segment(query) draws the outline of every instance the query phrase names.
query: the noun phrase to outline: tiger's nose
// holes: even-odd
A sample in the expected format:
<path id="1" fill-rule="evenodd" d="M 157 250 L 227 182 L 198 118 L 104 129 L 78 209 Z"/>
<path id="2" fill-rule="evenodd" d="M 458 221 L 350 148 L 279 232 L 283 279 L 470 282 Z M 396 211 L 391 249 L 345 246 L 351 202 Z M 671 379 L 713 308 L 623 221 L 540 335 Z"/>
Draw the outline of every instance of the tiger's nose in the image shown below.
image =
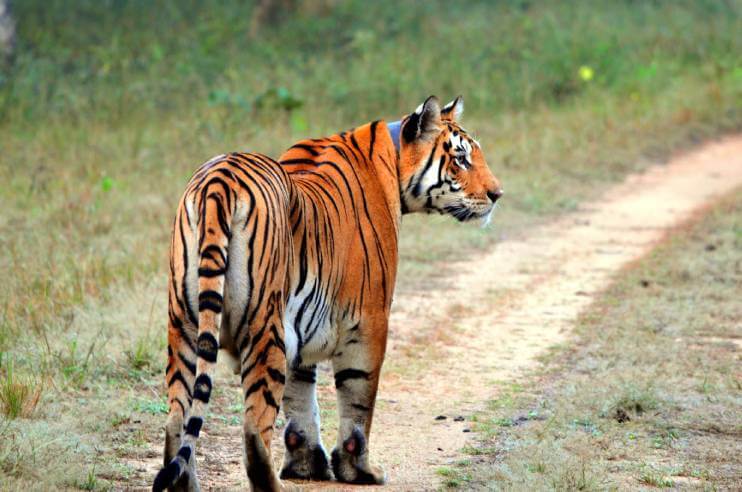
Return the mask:
<path id="1" fill-rule="evenodd" d="M 487 194 L 488 198 L 493 202 L 493 204 L 502 196 L 504 192 L 501 188 L 498 188 L 492 191 L 488 191 Z"/>

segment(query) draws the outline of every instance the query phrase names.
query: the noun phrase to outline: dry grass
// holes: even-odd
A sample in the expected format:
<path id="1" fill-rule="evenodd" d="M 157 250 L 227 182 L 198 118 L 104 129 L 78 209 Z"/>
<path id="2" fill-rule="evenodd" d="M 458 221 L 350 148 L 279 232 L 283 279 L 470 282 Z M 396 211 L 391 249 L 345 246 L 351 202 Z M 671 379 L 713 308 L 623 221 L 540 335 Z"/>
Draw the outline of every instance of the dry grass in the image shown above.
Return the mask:
<path id="1" fill-rule="evenodd" d="M 476 417 L 482 445 L 470 450 L 477 460 L 464 471 L 473 475 L 473 484 L 482 488 L 546 490 L 593 490 L 691 486 L 706 489 L 732 489 L 742 481 L 742 430 L 738 417 L 742 411 L 742 382 L 739 371 L 742 307 L 739 302 L 742 279 L 742 193 L 734 193 L 705 217 L 621 275 L 596 304 L 581 318 L 574 346 L 557 350 L 546 362 L 544 372 L 522 387 L 505 387 L 499 399 L 490 403 L 489 411 Z"/>

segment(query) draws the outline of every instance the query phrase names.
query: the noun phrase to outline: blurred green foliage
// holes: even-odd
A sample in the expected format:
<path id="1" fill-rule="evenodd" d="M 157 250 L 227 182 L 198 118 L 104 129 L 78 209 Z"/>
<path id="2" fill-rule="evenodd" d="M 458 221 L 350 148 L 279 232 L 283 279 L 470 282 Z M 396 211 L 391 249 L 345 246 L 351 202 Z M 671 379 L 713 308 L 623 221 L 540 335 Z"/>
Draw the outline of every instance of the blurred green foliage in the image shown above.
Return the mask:
<path id="1" fill-rule="evenodd" d="M 0 120 L 22 119 L 36 125 L 41 118 L 56 117 L 74 120 L 93 117 L 116 123 L 133 113 L 151 115 L 181 111 L 184 106 L 222 105 L 239 114 L 308 108 L 317 119 L 325 116 L 320 108 L 333 108 L 332 113 L 360 122 L 386 114 L 396 115 L 430 93 L 448 97 L 463 92 L 470 107 L 484 112 L 562 103 L 595 86 L 625 93 L 660 91 L 690 68 L 707 78 L 719 78 L 735 71 L 738 84 L 742 42 L 738 4 L 721 0 L 591 1 L 427 1 L 357 0 L 333 3 L 320 15 L 299 12 L 274 29 L 266 26 L 256 40 L 247 35 L 252 9 L 249 1 L 231 0 L 204 2 L 193 0 L 82 0 L 75 2 L 26 0 L 15 5 L 18 22 L 18 58 L 14 69 L 0 80 Z M 592 71 L 589 81 L 580 76 L 581 66 Z"/>

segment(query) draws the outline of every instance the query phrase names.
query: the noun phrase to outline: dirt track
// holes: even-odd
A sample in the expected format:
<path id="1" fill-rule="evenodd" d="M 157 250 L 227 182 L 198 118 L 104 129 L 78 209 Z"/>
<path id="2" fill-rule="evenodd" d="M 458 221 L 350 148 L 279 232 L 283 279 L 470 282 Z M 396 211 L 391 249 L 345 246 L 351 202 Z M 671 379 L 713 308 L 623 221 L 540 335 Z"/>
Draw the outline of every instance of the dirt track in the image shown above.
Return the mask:
<path id="1" fill-rule="evenodd" d="M 513 380 L 536 363 L 536 358 L 552 345 L 566 341 L 572 324 L 580 312 L 607 283 L 617 270 L 646 253 L 672 229 L 718 197 L 742 184 L 742 136 L 711 144 L 627 180 L 606 192 L 603 197 L 556 221 L 499 244 L 489 253 L 457 266 L 458 275 L 446 291 L 428 291 L 421 295 L 409 292 L 398 293 L 395 298 L 388 352 L 371 439 L 372 460 L 385 468 L 389 478 L 388 488 L 399 490 L 429 490 L 439 486 L 435 469 L 462 457 L 461 448 L 467 444 L 469 422 L 454 417 L 470 416 L 498 391 L 494 381 Z M 199 466 L 204 488 L 234 489 L 247 487 L 242 466 L 239 434 L 241 427 L 237 421 L 221 422 L 212 417 L 199 444 Z M 144 484 L 153 476 L 160 463 L 160 433 L 152 433 L 155 451 L 131 460 L 137 471 L 136 483 Z M 234 400 L 229 389 L 217 397 L 212 415 L 221 415 Z M 332 398 L 330 388 L 321 387 L 322 401 Z M 224 375 L 217 384 L 224 384 L 233 378 Z M 333 414 L 322 425 L 333 426 Z M 333 440 L 325 438 L 326 447 L 332 448 Z M 345 489 L 332 482 L 332 489 Z M 235 383 L 230 391 L 239 393 Z"/>

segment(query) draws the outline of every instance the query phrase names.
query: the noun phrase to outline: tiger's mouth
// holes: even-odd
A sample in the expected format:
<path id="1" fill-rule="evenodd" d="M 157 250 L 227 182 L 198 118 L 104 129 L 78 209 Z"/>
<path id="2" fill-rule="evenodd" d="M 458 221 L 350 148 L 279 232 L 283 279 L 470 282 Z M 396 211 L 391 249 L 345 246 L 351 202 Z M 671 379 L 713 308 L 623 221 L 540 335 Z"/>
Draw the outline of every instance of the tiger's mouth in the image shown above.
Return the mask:
<path id="1" fill-rule="evenodd" d="M 487 206 L 474 208 L 465 206 L 465 205 L 456 204 L 446 206 L 444 210 L 448 214 L 452 216 L 461 222 L 468 222 L 478 220 L 482 221 L 482 225 L 484 226 L 488 224 L 494 211 L 495 205 L 493 204 Z"/>

